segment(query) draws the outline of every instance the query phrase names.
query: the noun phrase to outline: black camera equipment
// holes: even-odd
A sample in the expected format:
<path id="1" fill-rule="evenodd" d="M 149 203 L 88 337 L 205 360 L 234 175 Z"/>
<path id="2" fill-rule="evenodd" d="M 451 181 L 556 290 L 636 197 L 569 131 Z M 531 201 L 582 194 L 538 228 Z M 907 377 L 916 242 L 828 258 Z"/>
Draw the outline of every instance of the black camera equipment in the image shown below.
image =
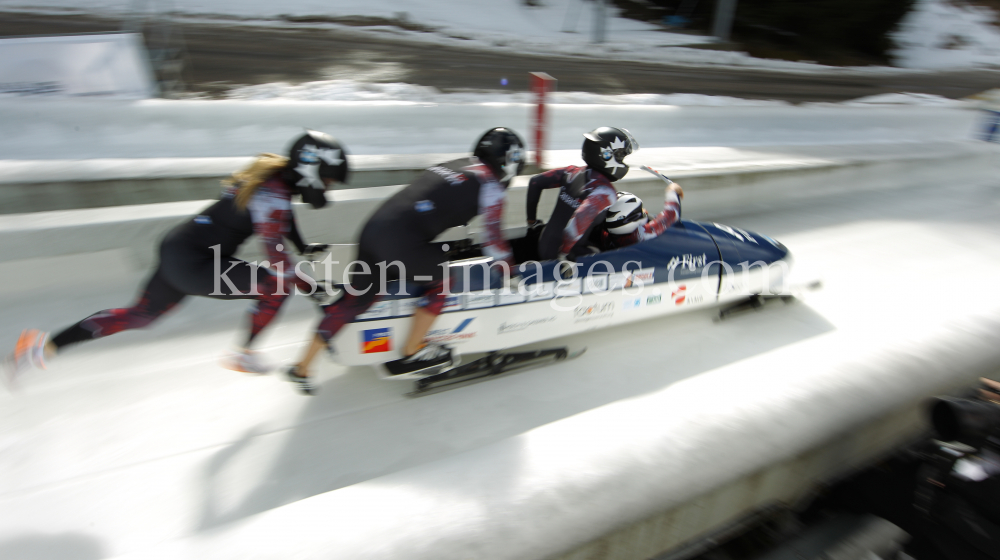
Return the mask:
<path id="1" fill-rule="evenodd" d="M 939 436 L 941 441 L 949 442 L 956 441 L 978 449 L 987 444 L 991 435 L 1000 434 L 1000 406 L 994 403 L 960 398 L 946 397 L 936 397 L 932 402 L 930 409 L 931 424 Z"/>

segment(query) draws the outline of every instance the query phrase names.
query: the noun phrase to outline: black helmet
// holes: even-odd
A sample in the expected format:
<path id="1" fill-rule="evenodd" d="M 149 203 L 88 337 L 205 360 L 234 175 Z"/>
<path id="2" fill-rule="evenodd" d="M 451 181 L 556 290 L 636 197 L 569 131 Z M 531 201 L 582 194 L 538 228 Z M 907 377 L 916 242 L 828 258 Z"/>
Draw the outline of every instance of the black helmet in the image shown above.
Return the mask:
<path id="1" fill-rule="evenodd" d="M 612 127 L 600 127 L 588 133 L 584 134 L 585 140 L 582 147 L 582 158 L 590 168 L 600 172 L 613 182 L 618 180 L 625 176 L 629 168 L 623 161 L 626 156 L 639 149 L 638 141 L 625 129 Z"/>
<path id="2" fill-rule="evenodd" d="M 506 186 L 513 177 L 521 173 L 525 164 L 524 143 L 516 133 L 508 128 L 497 127 L 487 131 L 477 142 L 473 151 L 473 155 L 478 158 L 490 168 L 502 184 Z"/>
<path id="3" fill-rule="evenodd" d="M 307 130 L 305 134 L 298 138 L 290 148 L 288 168 L 294 191 L 301 196 L 302 200 L 309 203 L 315 208 L 322 208 L 327 202 L 325 195 L 326 186 L 322 179 L 327 178 L 339 182 L 346 182 L 349 170 L 346 151 L 336 139 L 325 133 Z"/>

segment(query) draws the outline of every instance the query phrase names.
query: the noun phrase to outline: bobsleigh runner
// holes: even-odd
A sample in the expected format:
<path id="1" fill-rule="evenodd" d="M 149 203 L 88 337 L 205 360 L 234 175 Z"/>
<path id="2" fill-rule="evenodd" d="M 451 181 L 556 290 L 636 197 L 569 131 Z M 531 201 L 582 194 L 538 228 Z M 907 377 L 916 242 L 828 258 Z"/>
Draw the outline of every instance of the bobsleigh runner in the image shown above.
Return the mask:
<path id="1" fill-rule="evenodd" d="M 530 260 L 535 256 L 536 239 L 523 238 L 511 240 L 520 275 L 517 287 L 503 287 L 499 275 L 489 273 L 489 262 L 470 241 L 448 253 L 452 276 L 446 306 L 427 337 L 429 341 L 450 346 L 456 356 L 462 356 L 462 364 L 414 378 L 414 395 L 581 354 L 563 345 L 526 351 L 522 347 L 579 333 L 702 308 L 721 307 L 720 318 L 738 310 L 759 306 L 769 299 L 791 300 L 787 282 L 792 258 L 786 247 L 770 237 L 725 225 L 682 220 L 657 237 L 625 248 L 579 257 L 575 262 Z M 397 358 L 411 326 L 411 316 L 420 299 L 418 286 L 387 282 L 383 296 L 365 313 L 343 328 L 332 342 L 333 360 L 343 365 L 375 365 Z"/>

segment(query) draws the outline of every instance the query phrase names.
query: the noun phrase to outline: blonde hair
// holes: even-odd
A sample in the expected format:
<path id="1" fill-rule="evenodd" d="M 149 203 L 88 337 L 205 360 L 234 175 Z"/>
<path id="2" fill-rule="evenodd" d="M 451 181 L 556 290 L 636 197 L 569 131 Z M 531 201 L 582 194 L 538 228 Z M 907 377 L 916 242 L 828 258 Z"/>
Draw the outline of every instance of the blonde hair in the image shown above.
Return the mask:
<path id="1" fill-rule="evenodd" d="M 231 177 L 223 181 L 224 186 L 234 186 L 239 187 L 235 196 L 235 203 L 240 210 L 245 210 L 250 200 L 261 184 L 279 170 L 287 166 L 289 158 L 271 153 L 261 153 L 252 163 L 242 170 L 233 173 Z"/>

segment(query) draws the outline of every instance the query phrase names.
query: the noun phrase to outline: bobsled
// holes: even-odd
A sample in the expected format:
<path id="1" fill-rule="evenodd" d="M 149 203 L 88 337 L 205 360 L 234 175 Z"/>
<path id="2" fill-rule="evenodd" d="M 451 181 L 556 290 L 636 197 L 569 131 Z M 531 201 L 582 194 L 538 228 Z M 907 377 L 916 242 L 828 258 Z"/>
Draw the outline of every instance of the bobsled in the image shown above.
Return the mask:
<path id="1" fill-rule="evenodd" d="M 486 355 L 457 373 L 494 373 L 537 359 L 570 357 L 569 349 L 560 346 L 524 353 L 511 350 L 580 333 L 713 306 L 737 306 L 771 297 L 784 297 L 792 259 L 786 246 L 765 235 L 722 224 L 680 220 L 656 238 L 623 248 L 580 256 L 573 261 L 557 260 L 539 262 L 530 258 L 534 244 L 523 239 L 513 240 L 518 277 L 505 283 L 495 267 L 472 246 L 449 261 L 450 273 L 445 306 L 426 340 L 451 347 L 456 356 Z M 333 360 L 344 365 L 371 365 L 397 359 L 411 327 L 411 315 L 422 299 L 417 286 L 396 281 L 384 285 L 380 297 L 370 309 L 344 328 L 332 342 Z"/>

